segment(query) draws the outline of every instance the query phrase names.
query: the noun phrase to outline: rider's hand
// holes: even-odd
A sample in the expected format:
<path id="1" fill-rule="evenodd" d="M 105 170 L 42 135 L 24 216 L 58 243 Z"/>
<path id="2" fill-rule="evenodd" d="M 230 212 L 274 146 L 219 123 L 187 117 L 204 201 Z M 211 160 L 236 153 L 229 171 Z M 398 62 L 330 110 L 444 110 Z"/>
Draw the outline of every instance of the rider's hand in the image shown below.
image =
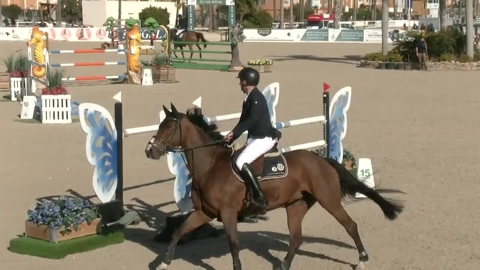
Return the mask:
<path id="1" fill-rule="evenodd" d="M 229 142 L 231 141 L 233 137 L 233 133 L 231 132 L 229 132 L 224 138 L 224 139 L 227 143 L 231 143 Z"/>

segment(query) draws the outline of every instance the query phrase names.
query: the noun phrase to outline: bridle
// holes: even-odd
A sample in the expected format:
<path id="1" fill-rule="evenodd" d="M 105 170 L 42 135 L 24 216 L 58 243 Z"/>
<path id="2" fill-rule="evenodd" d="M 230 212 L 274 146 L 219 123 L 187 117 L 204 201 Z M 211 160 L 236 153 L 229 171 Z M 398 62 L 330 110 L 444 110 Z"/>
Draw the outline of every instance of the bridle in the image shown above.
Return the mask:
<path id="1" fill-rule="evenodd" d="M 192 170 L 194 170 L 194 158 L 193 151 L 202 148 L 212 146 L 216 146 L 215 150 L 215 154 L 213 158 L 212 158 L 208 167 L 204 174 L 199 179 L 200 181 L 203 177 L 209 170 L 213 163 L 215 159 L 217 154 L 218 146 L 226 142 L 223 140 L 219 140 L 209 143 L 198 146 L 187 148 L 175 147 L 171 147 L 169 144 L 178 129 L 180 141 L 182 137 L 182 130 L 180 122 L 181 122 L 182 118 L 179 118 L 168 117 L 163 120 L 171 120 L 175 121 L 175 125 L 173 130 L 169 134 L 166 141 L 161 138 L 157 138 L 155 134 L 151 139 L 148 144 L 158 150 L 163 150 L 163 156 L 169 152 L 176 153 L 185 153 L 188 151 L 192 151 Z M 185 155 L 181 155 L 184 163 L 188 168 L 188 164 Z M 157 145 L 157 141 L 164 145 L 162 149 Z M 190 172 L 193 178 L 194 171 Z"/>

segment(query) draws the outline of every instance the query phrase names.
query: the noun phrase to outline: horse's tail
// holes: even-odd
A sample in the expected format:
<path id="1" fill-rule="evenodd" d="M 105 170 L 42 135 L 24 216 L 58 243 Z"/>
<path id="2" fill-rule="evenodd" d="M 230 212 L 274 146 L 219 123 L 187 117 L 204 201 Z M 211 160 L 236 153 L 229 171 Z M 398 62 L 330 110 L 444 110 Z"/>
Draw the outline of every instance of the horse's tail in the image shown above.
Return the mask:
<path id="1" fill-rule="evenodd" d="M 196 35 L 197 39 L 201 41 L 202 42 L 207 42 L 207 40 L 205 39 L 203 34 L 201 33 L 197 33 L 196 31 Z M 207 46 L 207 44 L 204 44 L 204 48 L 208 47 Z"/>
<path id="2" fill-rule="evenodd" d="M 343 197 L 348 196 L 354 197 L 357 192 L 364 195 L 376 203 L 382 210 L 386 218 L 390 220 L 395 220 L 399 214 L 403 211 L 404 206 L 401 202 L 385 198 L 380 195 L 380 193 L 404 193 L 400 191 L 392 189 L 379 189 L 375 190 L 367 186 L 350 173 L 344 166 L 335 160 L 330 158 L 326 158 L 327 162 L 334 167 L 338 174 L 340 179 L 340 184 Z"/>

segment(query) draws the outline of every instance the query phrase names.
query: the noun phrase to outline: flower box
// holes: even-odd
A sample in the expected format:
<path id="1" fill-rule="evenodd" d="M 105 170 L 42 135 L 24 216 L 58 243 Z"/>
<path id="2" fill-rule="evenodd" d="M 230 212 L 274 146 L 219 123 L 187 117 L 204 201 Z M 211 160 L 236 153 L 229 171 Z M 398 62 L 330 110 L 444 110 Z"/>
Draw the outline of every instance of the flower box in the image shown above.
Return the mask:
<path id="1" fill-rule="evenodd" d="M 72 123 L 71 108 L 71 95 L 48 95 L 42 94 L 41 99 L 42 123 L 63 124 L 66 123 Z"/>
<path id="2" fill-rule="evenodd" d="M 176 80 L 176 70 L 174 67 L 168 66 L 157 67 L 153 66 L 152 69 L 152 78 L 154 83 L 169 82 L 175 82 Z"/>
<path id="3" fill-rule="evenodd" d="M 78 226 L 78 229 L 76 230 L 70 226 L 71 232 L 68 234 L 63 234 L 57 229 L 51 229 L 46 225 L 38 225 L 29 221 L 25 221 L 25 234 L 26 236 L 55 243 L 63 241 L 82 237 L 97 234 L 101 232 L 101 219 L 97 218 L 90 223 L 84 222 Z"/>
<path id="4" fill-rule="evenodd" d="M 273 71 L 272 68 L 273 65 L 265 65 L 264 67 L 264 71 L 267 72 L 272 72 Z"/>

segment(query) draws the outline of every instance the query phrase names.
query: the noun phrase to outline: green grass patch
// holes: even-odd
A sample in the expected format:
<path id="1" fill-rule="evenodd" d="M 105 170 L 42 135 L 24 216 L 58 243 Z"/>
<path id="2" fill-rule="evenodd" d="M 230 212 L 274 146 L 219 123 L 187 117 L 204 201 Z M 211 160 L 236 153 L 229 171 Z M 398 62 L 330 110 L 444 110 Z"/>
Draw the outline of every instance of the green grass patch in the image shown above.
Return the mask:
<path id="1" fill-rule="evenodd" d="M 124 242 L 124 234 L 123 227 L 111 226 L 112 227 L 103 228 L 101 234 L 94 235 L 65 241 L 57 243 L 52 243 L 45 241 L 23 236 L 11 240 L 8 249 L 9 250 L 14 253 L 39 257 L 50 259 L 62 259 L 69 255 L 79 253 L 90 251 L 105 247 L 111 245 L 118 244 Z"/>

